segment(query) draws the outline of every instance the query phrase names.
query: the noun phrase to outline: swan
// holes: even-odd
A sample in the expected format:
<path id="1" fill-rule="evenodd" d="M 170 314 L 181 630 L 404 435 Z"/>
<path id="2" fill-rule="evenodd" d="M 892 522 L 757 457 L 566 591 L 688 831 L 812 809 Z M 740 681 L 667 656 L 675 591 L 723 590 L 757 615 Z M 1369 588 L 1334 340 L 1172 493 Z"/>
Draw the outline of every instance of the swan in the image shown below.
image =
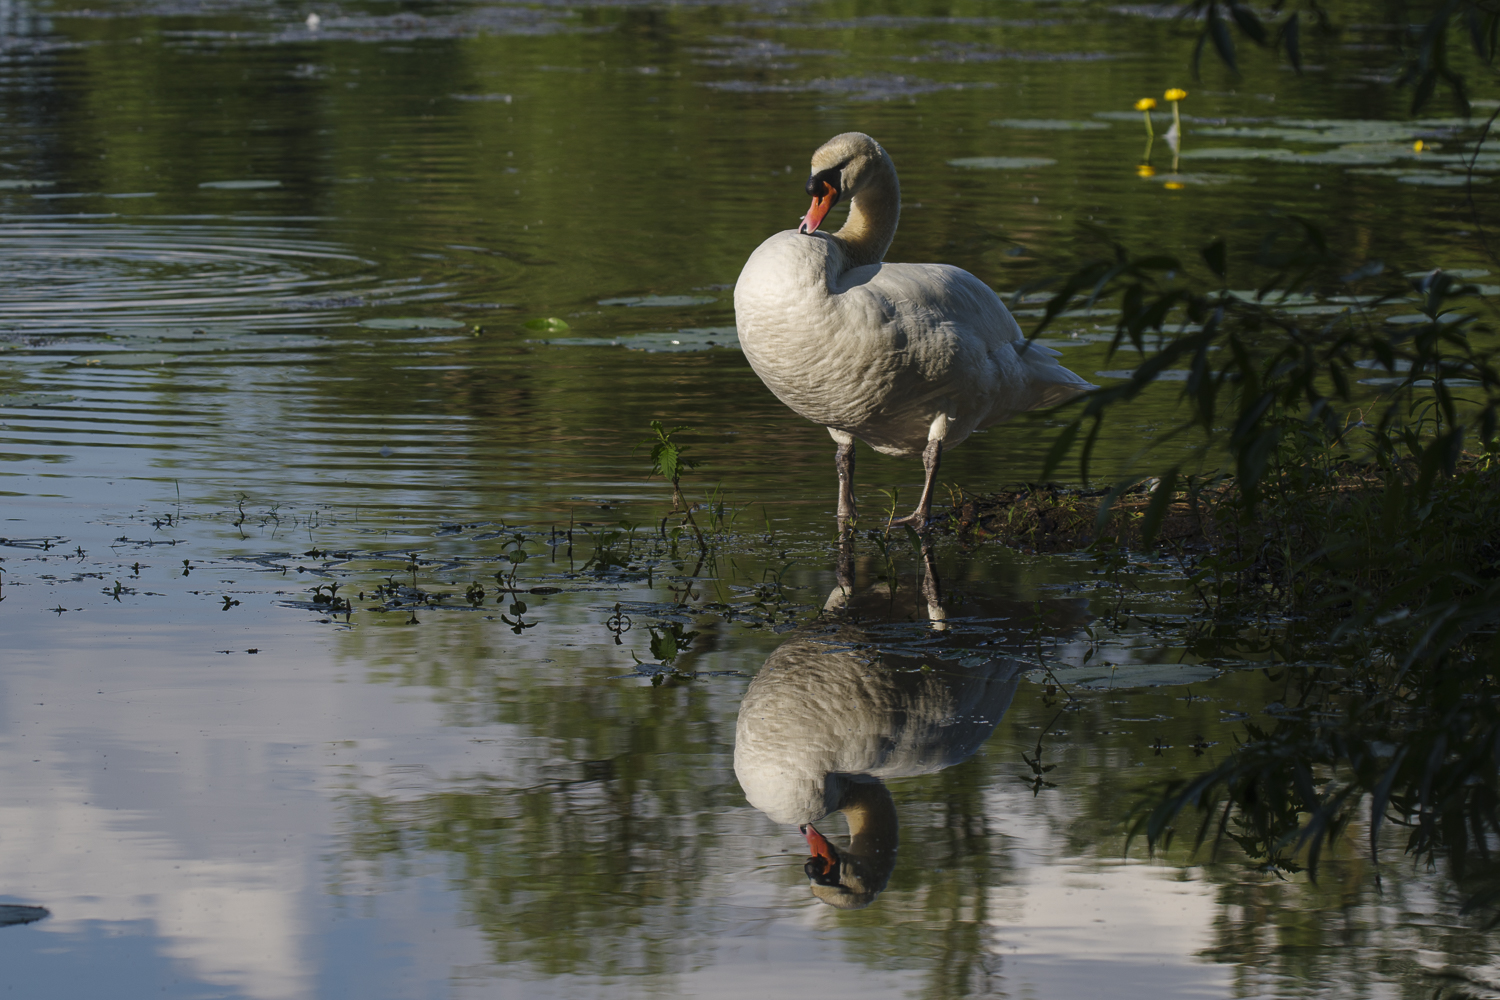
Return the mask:
<path id="1" fill-rule="evenodd" d="M 1094 387 L 1056 361 L 1059 352 L 1028 341 L 996 293 L 971 273 L 947 264 L 883 264 L 901 215 L 899 179 L 889 154 L 869 135 L 850 131 L 830 139 L 813 154 L 806 190 L 814 199 L 799 228 L 771 235 L 750 255 L 735 285 L 734 303 L 739 340 L 748 361 L 767 387 L 796 413 L 827 428 L 836 443 L 835 463 L 839 486 L 837 516 L 842 525 L 854 516 L 854 439 L 860 439 L 880 453 L 897 456 L 922 455 L 926 480 L 915 512 L 890 523 L 926 526 L 942 451 L 956 446 L 974 432 L 1023 412 L 1055 405 Z M 836 203 L 849 200 L 848 220 L 835 234 L 818 229 Z"/>
<path id="2" fill-rule="evenodd" d="M 831 635 L 795 635 L 773 652 L 747 689 L 736 722 L 734 770 L 749 803 L 776 822 L 800 827 L 812 855 L 803 868 L 815 897 L 840 909 L 867 907 L 885 887 L 895 864 L 898 841 L 898 814 L 884 779 L 930 774 L 970 758 L 989 737 L 1014 696 L 1025 663 L 997 655 L 966 666 L 933 658 L 921 659 L 850 647 L 869 643 L 869 635 L 848 624 Z M 844 813 L 851 838 L 847 849 L 838 849 L 812 825 L 835 811 Z"/>

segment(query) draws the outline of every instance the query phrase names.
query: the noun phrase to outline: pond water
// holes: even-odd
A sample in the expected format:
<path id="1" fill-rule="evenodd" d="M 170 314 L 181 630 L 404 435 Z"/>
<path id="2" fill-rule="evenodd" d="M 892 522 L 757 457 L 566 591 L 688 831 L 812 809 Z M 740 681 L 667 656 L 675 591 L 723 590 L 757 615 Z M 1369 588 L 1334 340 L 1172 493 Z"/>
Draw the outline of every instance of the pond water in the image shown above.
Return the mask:
<path id="1" fill-rule="evenodd" d="M 1241 269 L 1275 213 L 1304 215 L 1359 264 L 1457 269 L 1494 295 L 1468 198 L 1485 211 L 1500 157 L 1480 149 L 1471 190 L 1458 166 L 1481 125 L 1440 106 L 1414 121 L 1390 80 L 1401 32 L 1372 14 L 1310 47 L 1304 75 L 1247 52 L 1243 80 L 1207 64 L 1199 84 L 1186 71 L 1194 38 L 1153 8 L 1055 3 L 281 3 L 264 0 L 0 1 L 0 786 L 0 980 L 19 993 L 234 998 L 699 995 L 1118 997 L 1422 997 L 1453 984 L 1494 996 L 1494 947 L 1440 873 L 1411 869 L 1389 831 L 1379 887 L 1357 824 L 1315 882 L 1258 871 L 1236 852 L 1126 845 L 1122 826 L 1141 788 L 1219 760 L 1251 720 L 1276 717 L 1286 676 L 1252 627 L 1190 650 L 1180 636 L 1196 602 L 1164 564 L 1127 592 L 1086 557 L 1028 555 L 943 535 L 926 555 L 904 534 L 834 545 L 832 442 L 765 391 L 736 348 L 731 288 L 749 251 L 804 212 L 807 158 L 831 134 L 859 128 L 887 145 L 902 175 L 906 211 L 890 259 L 960 264 L 1008 295 L 1025 325 L 1041 312 L 1032 283 L 1067 270 L 1095 246 L 1085 226 L 1189 260 L 1218 232 Z M 943 483 L 974 494 L 1036 477 L 1054 420 L 1043 417 L 991 430 L 944 457 Z M 816 821 L 874 903 L 844 910 L 816 899 L 795 785 L 856 771 L 849 816 Z M 700 465 L 683 481 L 712 549 L 661 529 L 671 489 L 648 474 L 650 421 L 672 425 Z M 1110 314 L 1078 311 L 1046 333 L 1069 367 L 1100 384 L 1128 376 L 1133 356 L 1106 357 Z M 1122 471 L 1165 421 L 1177 388 L 1167 383 L 1110 432 L 1099 471 Z M 868 513 L 918 489 L 919 464 L 861 452 L 858 488 Z M 1187 86 L 1180 155 L 1167 146 L 1164 102 L 1149 150 L 1135 99 Z M 1285 301 L 1312 313 L 1362 307 L 1356 293 Z"/>

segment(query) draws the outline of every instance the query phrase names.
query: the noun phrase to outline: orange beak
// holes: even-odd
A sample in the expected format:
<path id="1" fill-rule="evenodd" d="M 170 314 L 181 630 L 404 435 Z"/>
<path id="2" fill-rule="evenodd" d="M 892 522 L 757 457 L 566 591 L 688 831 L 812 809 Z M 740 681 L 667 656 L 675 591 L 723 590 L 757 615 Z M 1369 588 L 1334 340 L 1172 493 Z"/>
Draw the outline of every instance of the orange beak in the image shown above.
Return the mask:
<path id="1" fill-rule="evenodd" d="M 814 197 L 811 206 L 801 222 L 799 232 L 810 234 L 816 232 L 819 226 L 838 199 L 838 191 L 828 182 L 824 181 L 822 193 Z"/>
<path id="2" fill-rule="evenodd" d="M 837 855 L 827 840 L 809 824 L 802 829 L 807 841 L 809 849 L 815 858 L 821 858 L 824 864 L 824 870 L 837 863 Z"/>

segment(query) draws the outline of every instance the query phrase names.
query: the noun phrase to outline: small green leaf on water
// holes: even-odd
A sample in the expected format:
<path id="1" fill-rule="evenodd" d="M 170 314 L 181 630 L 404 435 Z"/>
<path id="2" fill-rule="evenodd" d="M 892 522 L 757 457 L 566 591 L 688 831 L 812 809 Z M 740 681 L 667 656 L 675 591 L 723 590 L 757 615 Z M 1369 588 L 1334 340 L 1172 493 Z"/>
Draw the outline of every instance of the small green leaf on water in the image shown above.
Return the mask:
<path id="1" fill-rule="evenodd" d="M 232 190 L 250 190 L 279 188 L 282 183 L 278 180 L 226 180 L 218 181 L 202 182 L 197 186 L 201 189 Z"/>
<path id="2" fill-rule="evenodd" d="M 524 324 L 525 328 L 534 332 L 560 332 L 570 330 L 570 325 L 562 319 L 555 317 L 533 318 Z"/>
<path id="3" fill-rule="evenodd" d="M 360 321 L 359 326 L 369 329 L 388 330 L 415 330 L 434 329 L 438 330 L 462 328 L 465 324 L 460 321 L 441 317 L 404 317 L 402 318 L 375 318 Z"/>
<path id="4" fill-rule="evenodd" d="M 0 190 L 21 190 L 55 186 L 55 181 L 33 180 L 15 179 L 13 180 L 0 180 Z"/>

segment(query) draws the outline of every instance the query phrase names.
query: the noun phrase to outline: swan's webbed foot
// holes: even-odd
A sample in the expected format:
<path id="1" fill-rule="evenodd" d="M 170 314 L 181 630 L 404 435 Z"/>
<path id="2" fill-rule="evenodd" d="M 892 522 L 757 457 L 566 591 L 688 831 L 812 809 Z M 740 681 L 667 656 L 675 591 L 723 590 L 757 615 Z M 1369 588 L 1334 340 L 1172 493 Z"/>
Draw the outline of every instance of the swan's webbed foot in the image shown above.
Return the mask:
<path id="1" fill-rule="evenodd" d="M 912 514 L 888 521 L 887 530 L 901 526 L 911 526 L 922 532 L 926 532 L 931 516 L 931 506 L 936 477 L 939 469 L 942 449 L 941 439 L 931 439 L 922 453 L 926 474 L 923 491 L 916 510 Z"/>

